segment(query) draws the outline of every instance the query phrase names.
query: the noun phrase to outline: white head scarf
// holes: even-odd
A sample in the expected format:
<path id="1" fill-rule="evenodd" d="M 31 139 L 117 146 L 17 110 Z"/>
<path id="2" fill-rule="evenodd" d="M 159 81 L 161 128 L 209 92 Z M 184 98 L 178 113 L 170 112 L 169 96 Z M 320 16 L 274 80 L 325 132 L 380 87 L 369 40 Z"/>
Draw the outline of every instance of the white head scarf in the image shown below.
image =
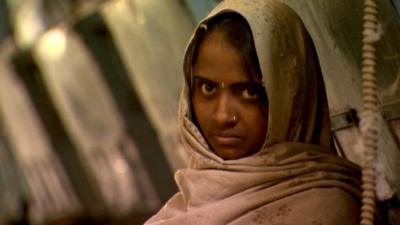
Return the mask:
<path id="1" fill-rule="evenodd" d="M 184 60 L 185 85 L 182 92 L 180 106 L 180 116 L 182 140 L 190 156 L 189 168 L 178 171 L 175 176 L 180 191 L 154 216 L 145 224 L 205 224 L 209 225 L 242 224 L 355 224 L 358 219 L 359 201 L 359 172 L 357 166 L 332 154 L 331 148 L 328 111 L 322 77 L 314 48 L 312 42 L 299 17 L 287 6 L 277 1 L 269 0 L 224 0 L 197 27 L 188 45 Z M 268 98 L 268 125 L 265 144 L 257 154 L 235 160 L 225 160 L 213 153 L 199 130 L 191 119 L 189 92 L 194 49 L 199 28 L 217 15 L 237 13 L 244 17 L 250 26 Z"/>

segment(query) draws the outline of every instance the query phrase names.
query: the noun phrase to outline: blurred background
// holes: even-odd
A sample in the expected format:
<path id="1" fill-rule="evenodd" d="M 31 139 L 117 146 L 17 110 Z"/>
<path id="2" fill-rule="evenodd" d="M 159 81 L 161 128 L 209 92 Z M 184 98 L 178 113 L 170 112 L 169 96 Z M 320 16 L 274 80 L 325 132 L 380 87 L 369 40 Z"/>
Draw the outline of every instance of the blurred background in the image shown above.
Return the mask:
<path id="1" fill-rule="evenodd" d="M 0 224 L 116 224 L 140 224 L 158 209 L 177 189 L 173 180 L 173 171 L 184 166 L 184 155 L 179 145 L 177 118 L 177 108 L 182 79 L 181 72 L 181 60 L 186 43 L 197 21 L 215 5 L 217 1 L 141 0 L 0 0 Z"/>
<path id="2" fill-rule="evenodd" d="M 215 0 L 0 0 L 0 225 L 27 224 L 141 224 L 161 207 L 177 190 L 173 177 L 174 171 L 185 166 L 187 156 L 179 141 L 177 117 L 178 100 L 183 77 L 181 68 L 184 49 L 194 27 L 219 1 Z M 358 136 L 357 115 L 361 108 L 361 85 L 359 72 L 362 0 L 346 1 L 312 0 L 308 1 L 282 0 L 291 6 L 302 18 L 316 45 L 325 79 L 335 141 L 339 153 L 355 162 L 361 161 L 353 149 Z M 379 97 L 384 121 L 380 141 L 380 156 L 384 173 L 398 196 L 400 187 L 400 68 L 399 0 L 384 0 L 380 7 L 382 11 L 380 19 L 382 31 L 379 48 Z"/>

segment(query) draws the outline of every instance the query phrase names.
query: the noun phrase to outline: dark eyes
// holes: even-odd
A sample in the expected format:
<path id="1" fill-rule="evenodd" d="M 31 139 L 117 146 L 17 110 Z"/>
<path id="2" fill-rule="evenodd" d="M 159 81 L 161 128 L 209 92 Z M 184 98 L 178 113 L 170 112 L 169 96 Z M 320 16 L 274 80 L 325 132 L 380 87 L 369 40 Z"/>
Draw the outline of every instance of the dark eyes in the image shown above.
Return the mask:
<path id="1" fill-rule="evenodd" d="M 244 99 L 249 100 L 253 100 L 258 99 L 259 96 L 257 90 L 249 88 L 245 88 L 247 89 L 242 90 L 241 95 Z"/>
<path id="2" fill-rule="evenodd" d="M 260 91 L 253 85 L 242 85 L 240 86 L 236 86 L 230 87 L 232 93 L 241 98 L 245 100 L 257 100 L 261 94 L 259 93 Z M 200 94 L 205 97 L 212 97 L 218 90 L 220 88 L 218 84 L 208 83 L 210 82 L 198 82 L 195 88 L 198 90 L 200 90 Z"/>
<path id="3" fill-rule="evenodd" d="M 210 96 L 214 94 L 216 92 L 217 88 L 216 89 L 215 85 L 207 83 L 202 83 L 200 86 L 201 93 L 205 96 Z"/>

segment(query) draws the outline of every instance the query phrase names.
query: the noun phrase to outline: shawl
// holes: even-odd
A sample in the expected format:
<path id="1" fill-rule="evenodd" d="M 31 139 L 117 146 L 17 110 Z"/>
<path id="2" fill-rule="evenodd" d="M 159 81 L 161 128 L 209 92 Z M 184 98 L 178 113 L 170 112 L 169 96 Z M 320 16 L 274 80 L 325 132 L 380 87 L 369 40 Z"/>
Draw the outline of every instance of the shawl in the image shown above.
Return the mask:
<path id="1" fill-rule="evenodd" d="M 144 225 L 194 225 L 198 224 L 211 225 L 277 224 L 341 225 L 358 223 L 360 202 L 360 174 L 358 166 L 336 155 L 332 149 L 328 109 L 325 90 L 316 52 L 311 39 L 299 17 L 285 4 L 271 0 L 224 0 L 200 23 L 193 34 L 185 52 L 184 65 L 185 84 L 181 94 L 179 113 L 181 138 L 190 160 L 188 168 L 176 171 L 175 178 L 180 190 L 163 207 L 159 212 L 147 221 Z M 194 45 L 200 27 L 215 16 L 226 13 L 237 13 L 246 19 L 250 27 L 268 98 L 268 127 L 264 145 L 256 154 L 235 160 L 225 160 L 213 153 L 201 133 L 192 120 L 189 91 Z"/>

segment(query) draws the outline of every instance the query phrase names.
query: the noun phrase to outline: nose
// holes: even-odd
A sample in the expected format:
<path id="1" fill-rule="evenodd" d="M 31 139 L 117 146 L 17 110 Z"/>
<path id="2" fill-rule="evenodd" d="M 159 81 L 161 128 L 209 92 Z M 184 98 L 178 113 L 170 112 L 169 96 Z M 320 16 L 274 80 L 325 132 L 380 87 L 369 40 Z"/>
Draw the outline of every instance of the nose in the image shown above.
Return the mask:
<path id="1" fill-rule="evenodd" d="M 215 107 L 213 111 L 213 118 L 217 124 L 224 126 L 233 126 L 238 122 L 239 116 L 237 113 L 236 107 L 234 101 L 230 95 L 226 93 L 222 93 L 216 100 Z"/>

